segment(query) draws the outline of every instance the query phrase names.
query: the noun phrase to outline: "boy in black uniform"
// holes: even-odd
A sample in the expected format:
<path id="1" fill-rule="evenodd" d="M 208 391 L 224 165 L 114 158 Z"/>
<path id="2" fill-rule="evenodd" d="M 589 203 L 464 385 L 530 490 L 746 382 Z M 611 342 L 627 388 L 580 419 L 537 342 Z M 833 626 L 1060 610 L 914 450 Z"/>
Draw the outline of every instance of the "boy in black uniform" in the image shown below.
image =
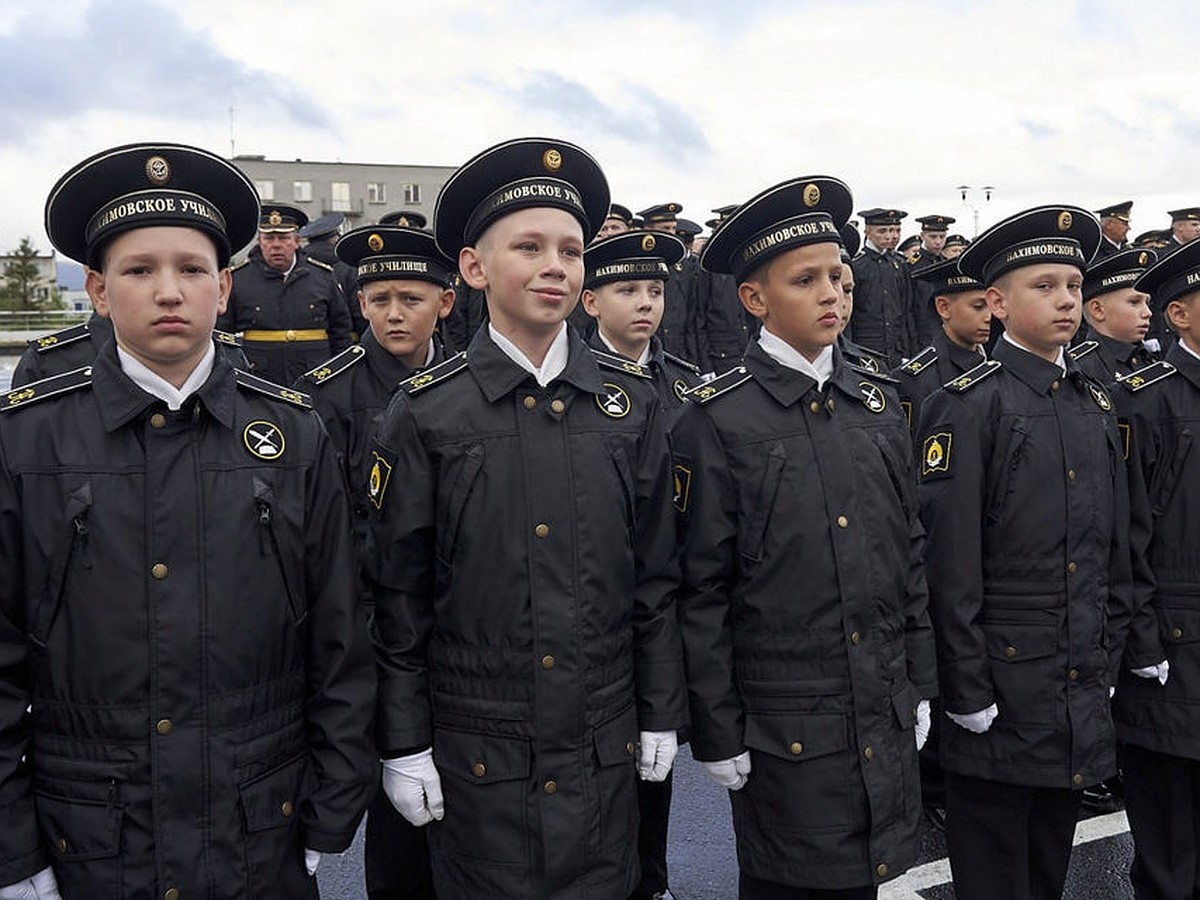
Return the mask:
<path id="1" fill-rule="evenodd" d="M 852 330 L 850 326 L 854 307 L 854 293 L 855 285 L 853 269 L 851 263 L 861 244 L 861 239 L 857 230 L 852 224 L 848 223 L 840 229 L 843 245 L 840 254 L 842 264 L 840 285 L 842 300 L 839 308 L 842 321 L 837 341 L 838 348 L 844 358 L 852 364 L 877 373 L 886 371 L 887 362 L 884 356 L 851 340 Z"/>
<path id="2" fill-rule="evenodd" d="M 1149 577 L 1138 580 L 1137 612 L 1132 623 L 1114 703 L 1120 758 L 1127 791 L 1126 807 L 1136 848 L 1130 876 L 1138 899 L 1175 900 L 1200 896 L 1200 642 L 1200 516 L 1200 456 L 1193 444 L 1200 425 L 1200 241 L 1194 241 L 1144 272 L 1133 288 L 1163 299 L 1165 316 L 1178 337 L 1162 361 L 1128 374 L 1114 390 L 1129 465 L 1135 559 L 1146 559 Z"/>
<path id="3" fill-rule="evenodd" d="M 877 884 L 902 873 L 916 858 L 921 812 L 916 752 L 928 728 L 928 701 L 937 688 L 921 560 L 922 543 L 909 434 L 889 377 L 848 365 L 835 346 L 842 321 L 840 234 L 852 208 L 849 189 L 837 179 L 817 176 L 783 182 L 748 201 L 716 232 L 701 256 L 705 269 L 734 275 L 744 307 L 763 322 L 760 337 L 749 345 L 741 366 L 693 390 L 674 430 L 684 575 L 679 604 L 690 695 L 693 753 L 714 781 L 730 790 L 743 899 L 874 898 Z"/>
<path id="4" fill-rule="evenodd" d="M 670 469 L 662 409 L 643 366 L 592 352 L 564 323 L 582 288 L 584 248 L 610 206 L 606 180 L 594 159 L 574 144 L 526 137 L 487 149 L 455 172 L 439 195 L 434 218 L 438 245 L 470 285 L 486 292 L 490 322 L 476 334 L 467 351 L 402 383 L 380 425 L 368 487 L 375 508 L 366 571 L 376 605 L 377 657 L 381 680 L 377 722 L 385 791 L 397 809 L 417 826 L 438 820 L 428 833 L 437 898 L 580 896 L 624 900 L 637 885 L 636 779 L 662 780 L 670 770 L 684 713 L 683 673 L 673 599 L 677 581 Z"/>
<path id="5" fill-rule="evenodd" d="M 364 617 L 355 592 L 348 506 L 333 450 L 306 397 L 234 370 L 216 352 L 210 331 L 230 292 L 229 255 L 252 237 L 259 204 L 252 183 L 230 163 L 197 148 L 158 143 L 118 147 L 82 161 L 60 180 L 47 199 L 46 223 L 51 242 L 63 255 L 87 263 L 86 285 L 96 309 L 113 322 L 114 336 L 91 366 L 10 392 L 0 405 L 0 782 L 6 785 L 0 843 L 0 885 L 5 896 L 32 896 L 73 898 L 316 898 L 315 872 L 322 852 L 341 852 L 351 844 L 377 769 L 368 734 L 375 684 Z"/>
<path id="6" fill-rule="evenodd" d="M 1109 384 L 1154 361 L 1157 356 L 1142 343 L 1149 330 L 1152 317 L 1149 295 L 1133 285 L 1158 257 L 1151 249 L 1118 250 L 1087 268 L 1083 285 L 1084 317 L 1088 327 L 1085 338 L 1068 349 L 1069 355 L 1089 377 L 1103 384 Z"/>
<path id="7" fill-rule="evenodd" d="M 1082 789 L 1115 773 L 1115 748 L 1109 696 L 1128 623 L 1131 590 L 1127 537 L 1128 499 L 1112 402 L 1104 387 L 1084 376 L 1063 350 L 1079 324 L 1084 264 L 1100 239 L 1099 223 L 1090 212 L 1071 206 L 1042 206 L 1018 214 L 988 229 L 959 259 L 960 271 L 986 284 L 988 304 L 1006 329 L 990 358 L 926 399 L 920 412 L 921 515 L 928 530 L 926 567 L 938 652 L 942 705 L 953 724 L 944 725 L 940 750 L 947 786 L 947 841 L 957 896 L 976 900 L 1061 897 Z"/>

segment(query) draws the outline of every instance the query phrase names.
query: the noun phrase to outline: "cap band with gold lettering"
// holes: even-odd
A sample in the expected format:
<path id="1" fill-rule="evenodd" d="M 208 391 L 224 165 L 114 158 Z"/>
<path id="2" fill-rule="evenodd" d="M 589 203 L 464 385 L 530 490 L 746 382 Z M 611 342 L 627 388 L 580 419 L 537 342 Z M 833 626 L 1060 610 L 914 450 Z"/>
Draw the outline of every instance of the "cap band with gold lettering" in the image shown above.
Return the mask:
<path id="1" fill-rule="evenodd" d="M 453 264 L 438 249 L 432 233 L 423 230 L 394 225 L 369 225 L 347 232 L 337 243 L 335 251 L 339 259 L 356 268 L 359 283 L 364 284 L 384 280 L 423 280 L 445 287 L 450 286 Z"/>
<path id="2" fill-rule="evenodd" d="M 585 289 L 593 289 L 602 285 L 620 281 L 667 280 L 670 276 L 672 268 L 686 253 L 685 245 L 679 238 L 669 233 L 626 232 L 614 235 L 590 245 L 585 249 L 584 258 L 585 273 L 583 285 Z"/>

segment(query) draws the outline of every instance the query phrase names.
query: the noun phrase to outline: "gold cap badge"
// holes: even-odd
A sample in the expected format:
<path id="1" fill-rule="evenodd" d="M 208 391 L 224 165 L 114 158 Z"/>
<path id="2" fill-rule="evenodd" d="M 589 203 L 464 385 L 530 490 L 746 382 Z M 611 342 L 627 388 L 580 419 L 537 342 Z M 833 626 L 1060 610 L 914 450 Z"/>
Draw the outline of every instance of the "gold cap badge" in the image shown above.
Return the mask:
<path id="1" fill-rule="evenodd" d="M 645 235 L 642 240 L 641 244 L 643 251 L 649 252 L 655 248 L 656 244 L 655 238 L 651 235 Z"/>
<path id="2" fill-rule="evenodd" d="M 818 185 L 810 183 L 804 187 L 802 196 L 805 206 L 810 208 L 815 206 L 820 202 L 821 192 Z"/>
<path id="3" fill-rule="evenodd" d="M 1058 229 L 1064 232 L 1069 231 L 1072 226 L 1073 220 L 1072 212 L 1067 211 L 1063 211 L 1058 215 L 1057 225 Z"/>
<path id="4" fill-rule="evenodd" d="M 168 162 L 161 156 L 155 155 L 148 158 L 145 165 L 145 173 L 148 180 L 153 184 L 159 186 L 166 184 L 170 176 L 170 167 Z"/>
<path id="5" fill-rule="evenodd" d="M 276 210 L 271 212 L 268 218 L 268 223 L 272 226 L 279 226 L 282 222 L 282 215 Z"/>
<path id="6" fill-rule="evenodd" d="M 545 151 L 542 158 L 544 168 L 549 172 L 556 172 L 561 168 L 562 162 L 562 154 L 556 149 L 552 148 Z"/>
<path id="7" fill-rule="evenodd" d="M 376 253 L 382 250 L 384 246 L 384 242 L 381 236 L 375 232 L 369 235 L 367 242 L 369 249 Z"/>

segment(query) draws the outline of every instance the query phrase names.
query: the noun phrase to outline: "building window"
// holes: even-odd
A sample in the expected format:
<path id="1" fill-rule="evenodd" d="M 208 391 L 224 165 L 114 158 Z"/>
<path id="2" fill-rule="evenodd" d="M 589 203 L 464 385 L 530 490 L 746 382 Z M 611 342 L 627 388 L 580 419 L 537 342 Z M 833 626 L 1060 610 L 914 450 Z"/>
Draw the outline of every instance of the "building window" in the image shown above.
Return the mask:
<path id="1" fill-rule="evenodd" d="M 383 204 L 387 202 L 386 193 L 386 184 L 381 182 L 372 182 L 367 184 L 367 198 L 369 203 L 376 204 Z"/>
<path id="2" fill-rule="evenodd" d="M 312 198 L 312 185 L 311 181 L 293 181 L 293 199 L 297 202 L 311 202 Z"/>
<path id="3" fill-rule="evenodd" d="M 331 211 L 346 212 L 351 211 L 350 186 L 349 182 L 331 182 Z"/>
<path id="4" fill-rule="evenodd" d="M 403 185 L 404 201 L 404 205 L 419 205 L 421 202 L 421 185 L 413 183 Z"/>
<path id="5" fill-rule="evenodd" d="M 259 196 L 260 200 L 271 201 L 275 200 L 274 189 L 274 180 L 256 180 L 254 184 Z"/>

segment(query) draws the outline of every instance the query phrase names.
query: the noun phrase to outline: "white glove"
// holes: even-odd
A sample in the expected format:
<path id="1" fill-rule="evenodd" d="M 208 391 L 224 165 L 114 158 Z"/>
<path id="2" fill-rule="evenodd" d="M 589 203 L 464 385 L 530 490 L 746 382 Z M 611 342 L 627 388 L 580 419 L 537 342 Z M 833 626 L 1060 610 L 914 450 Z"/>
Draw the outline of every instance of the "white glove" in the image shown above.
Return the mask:
<path id="1" fill-rule="evenodd" d="M 1150 679 L 1156 678 L 1160 684 L 1165 686 L 1169 677 L 1169 660 L 1164 660 L 1157 664 L 1141 668 L 1131 669 L 1132 674 L 1141 678 Z"/>
<path id="2" fill-rule="evenodd" d="M 32 876 L 14 884 L 0 887 L 0 900 L 62 900 L 53 871 L 50 867 L 46 867 Z"/>
<path id="3" fill-rule="evenodd" d="M 421 752 L 400 758 L 383 760 L 382 784 L 387 797 L 398 812 L 414 826 L 422 826 L 434 820 L 441 820 L 444 815 L 444 805 L 440 777 L 433 761 L 432 748 L 427 748 Z"/>
<path id="4" fill-rule="evenodd" d="M 675 731 L 659 732 L 641 731 L 639 735 L 639 757 L 637 763 L 638 774 L 643 781 L 660 782 L 665 780 L 671 769 L 678 750 L 677 735 Z"/>
<path id="5" fill-rule="evenodd" d="M 315 876 L 321 861 L 322 854 L 318 851 L 306 848 L 304 853 L 305 859 L 305 865 L 307 873 L 310 877 Z"/>
<path id="6" fill-rule="evenodd" d="M 958 714 L 947 712 L 946 715 L 957 725 L 976 734 L 982 734 L 988 731 L 998 714 L 998 708 L 994 702 L 986 709 L 967 714 Z"/>
<path id="7" fill-rule="evenodd" d="M 927 700 L 921 700 L 916 709 L 915 737 L 916 743 L 916 748 L 918 752 L 923 748 L 929 736 L 931 725 L 931 719 L 930 702 Z"/>
<path id="8" fill-rule="evenodd" d="M 718 786 L 734 791 L 740 790 L 746 783 L 752 767 L 749 751 L 744 751 L 733 758 L 712 762 L 700 762 L 706 773 Z"/>

